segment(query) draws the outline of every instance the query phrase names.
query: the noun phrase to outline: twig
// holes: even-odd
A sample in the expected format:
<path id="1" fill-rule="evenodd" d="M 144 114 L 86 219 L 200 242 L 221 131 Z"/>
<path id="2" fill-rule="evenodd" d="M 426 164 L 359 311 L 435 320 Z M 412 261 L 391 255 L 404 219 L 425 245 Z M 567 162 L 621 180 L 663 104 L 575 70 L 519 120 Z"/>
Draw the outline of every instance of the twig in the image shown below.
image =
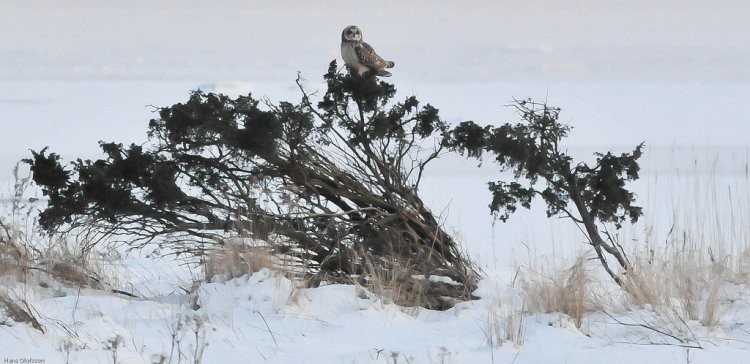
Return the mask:
<path id="1" fill-rule="evenodd" d="M 690 333 L 698 344 L 700 347 L 700 343 L 697 337 L 697 336 L 690 327 L 681 316 L 677 315 L 677 317 L 684 326 Z M 702 345 L 700 348 L 702 349 Z"/>
<path id="2" fill-rule="evenodd" d="M 275 340 L 275 336 L 269 326 L 266 320 L 260 311 L 256 311 L 254 312 L 258 313 L 264 322 L 265 326 L 266 324 L 267 331 L 271 336 L 277 348 L 279 348 L 279 346 L 276 339 Z"/>
<path id="3" fill-rule="evenodd" d="M 511 362 L 511 364 L 515 363 L 515 362 L 517 358 L 520 354 L 520 349 L 516 354 Z"/>
<path id="4" fill-rule="evenodd" d="M 698 345 L 682 344 L 662 343 L 652 342 L 650 341 L 646 343 L 638 343 L 622 341 L 615 341 L 612 343 L 619 344 L 624 344 L 644 346 L 672 346 L 691 349 L 704 349 L 703 347 Z"/>
<path id="5" fill-rule="evenodd" d="M 670 337 L 678 341 L 681 344 L 657 343 L 649 343 L 649 345 L 675 345 L 680 347 L 693 348 L 703 349 L 699 342 L 695 345 L 686 344 L 688 341 L 672 334 L 670 334 L 664 331 L 660 330 L 648 325 L 635 323 L 626 323 L 619 320 L 612 315 L 606 311 L 602 312 L 612 319 L 617 323 L 624 326 L 631 327 L 640 327 L 645 329 L 650 330 L 665 336 Z"/>
<path id="6" fill-rule="evenodd" d="M 260 351 L 256 346 L 256 350 L 261 357 L 266 361 L 268 360 Z"/>

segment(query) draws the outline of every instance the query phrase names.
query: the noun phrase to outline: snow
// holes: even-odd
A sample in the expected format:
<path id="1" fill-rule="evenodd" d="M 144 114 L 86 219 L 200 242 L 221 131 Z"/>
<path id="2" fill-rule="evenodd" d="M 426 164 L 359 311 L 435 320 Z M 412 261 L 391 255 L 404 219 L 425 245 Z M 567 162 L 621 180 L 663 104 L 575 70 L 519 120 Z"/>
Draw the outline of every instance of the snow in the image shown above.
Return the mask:
<path id="1" fill-rule="evenodd" d="M 400 307 L 386 302 L 357 285 L 329 285 L 311 289 L 299 288 L 291 281 L 265 269 L 254 274 L 227 281 L 202 284 L 189 302 L 185 302 L 186 292 L 174 292 L 134 299 L 91 290 L 57 286 L 58 294 L 48 294 L 53 288 L 27 288 L 42 323 L 47 330 L 44 335 L 19 323 L 0 330 L 4 358 L 31 357 L 53 363 L 64 362 L 67 354 L 70 362 L 109 362 L 114 352 L 122 362 L 147 363 L 163 355 L 180 352 L 189 363 L 193 361 L 196 344 L 205 345 L 202 362 L 267 362 L 280 363 L 357 362 L 465 363 L 514 361 L 521 363 L 557 362 L 597 363 L 614 358 L 621 363 L 654 362 L 684 362 L 688 356 L 696 363 L 746 363 L 749 335 L 741 327 L 749 323 L 747 314 L 734 316 L 731 324 L 721 325 L 716 330 L 727 330 L 724 334 L 712 333 L 696 322 L 687 323 L 700 339 L 704 349 L 687 349 L 668 337 L 640 327 L 625 326 L 614 321 L 638 324 L 658 321 L 651 311 L 642 309 L 617 313 L 611 317 L 604 313 L 590 314 L 578 330 L 568 316 L 554 313 L 524 316 L 520 322 L 525 332 L 521 345 L 508 342 L 490 349 L 485 334 L 492 327 L 487 323 L 505 313 L 520 312 L 518 293 L 490 277 L 485 279 L 477 292 L 482 299 L 461 303 L 445 312 Z M 107 348 L 108 341 L 119 336 L 121 342 L 116 351 Z M 163 284 L 162 288 L 169 292 L 169 284 Z"/>
<path id="2" fill-rule="evenodd" d="M 299 70 L 309 90 L 322 89 L 322 77 L 330 60 L 338 58 L 340 30 L 353 23 L 363 29 L 365 40 L 396 63 L 391 80 L 403 96 L 413 94 L 439 108 L 446 120 L 497 123 L 519 120 L 508 106 L 514 98 L 531 98 L 562 107 L 562 119 L 575 127 L 567 144 L 572 154 L 588 159 L 595 150 L 627 151 L 644 140 L 647 146 L 642 179 L 634 186 L 647 211 L 641 223 L 624 228 L 623 239 L 635 246 L 662 249 L 672 226 L 683 228 L 738 256 L 747 248 L 748 164 L 750 157 L 750 121 L 743 107 L 750 102 L 750 37 L 750 3 L 741 0 L 699 1 L 557 2 L 552 0 L 517 2 L 381 1 L 376 7 L 337 1 L 313 2 L 160 1 L 98 2 L 74 0 L 60 4 L 14 1 L 0 3 L 0 124 L 4 137 L 0 152 L 0 202 L 7 202 L 12 184 L 11 168 L 20 159 L 46 146 L 66 159 L 99 157 L 98 140 L 143 143 L 147 123 L 156 107 L 184 101 L 191 90 L 199 89 L 237 95 L 249 92 L 274 100 L 295 100 L 300 97 L 293 82 Z M 88 288 L 78 289 L 36 272 L 27 286 L 3 277 L 0 289 L 32 304 L 47 332 L 41 333 L 24 324 L 0 325 L 0 359 L 35 358 L 48 362 L 113 362 L 151 363 L 180 351 L 191 362 L 197 342 L 207 343 L 202 362 L 337 363 L 529 363 L 552 362 L 587 363 L 615 362 L 744 363 L 748 361 L 750 303 L 746 286 L 728 284 L 721 292 L 727 298 L 716 326 L 706 327 L 693 320 L 681 325 L 661 322 L 648 307 L 615 307 L 615 311 L 587 313 L 579 330 L 570 317 L 557 313 L 533 314 L 526 311 L 520 289 L 511 287 L 516 267 L 550 257 L 573 258 L 583 249 L 581 233 L 565 221 L 549 221 L 540 207 L 518 213 L 506 224 L 494 223 L 486 207 L 490 200 L 485 183 L 499 177 L 493 165 L 451 157 L 438 160 L 425 178 L 421 194 L 487 273 L 476 294 L 482 298 L 444 312 L 398 307 L 356 286 L 328 285 L 307 290 L 270 271 L 199 285 L 194 294 L 188 293 L 201 275 L 195 267 L 134 252 L 104 264 L 112 287 L 137 294 L 138 299 Z M 486 343 L 493 319 L 523 327 L 522 344 L 506 342 L 496 348 Z M 618 324 L 615 320 L 681 330 L 680 337 L 696 337 L 704 349 L 690 349 L 643 327 Z M 107 350 L 108 340 L 122 338 L 117 350 Z"/>

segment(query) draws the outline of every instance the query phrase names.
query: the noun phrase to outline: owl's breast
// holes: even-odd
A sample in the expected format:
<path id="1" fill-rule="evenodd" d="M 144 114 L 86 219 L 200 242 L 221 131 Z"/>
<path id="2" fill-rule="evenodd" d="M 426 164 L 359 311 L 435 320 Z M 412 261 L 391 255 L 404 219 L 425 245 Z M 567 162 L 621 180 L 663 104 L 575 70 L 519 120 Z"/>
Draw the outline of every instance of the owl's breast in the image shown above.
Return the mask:
<path id="1" fill-rule="evenodd" d="M 341 44 L 341 51 L 342 57 L 347 66 L 354 68 L 356 68 L 359 63 L 359 61 L 355 51 L 355 44 L 350 42 L 346 42 Z"/>
<path id="2" fill-rule="evenodd" d="M 355 48 L 357 44 L 354 42 L 343 42 L 341 46 L 341 50 L 342 58 L 347 66 L 361 75 L 370 69 L 361 63 L 357 55 Z"/>

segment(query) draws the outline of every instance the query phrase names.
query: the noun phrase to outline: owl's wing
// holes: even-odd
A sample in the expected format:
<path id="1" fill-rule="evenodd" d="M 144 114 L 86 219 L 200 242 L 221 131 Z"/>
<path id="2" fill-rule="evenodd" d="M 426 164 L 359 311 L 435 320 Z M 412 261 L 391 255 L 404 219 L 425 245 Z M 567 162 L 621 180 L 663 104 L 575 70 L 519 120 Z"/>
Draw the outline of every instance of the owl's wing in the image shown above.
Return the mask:
<path id="1" fill-rule="evenodd" d="M 371 68 L 378 69 L 382 69 L 386 67 L 389 63 L 380 57 L 369 44 L 365 42 L 361 42 L 361 46 L 355 47 L 355 52 L 361 64 Z"/>

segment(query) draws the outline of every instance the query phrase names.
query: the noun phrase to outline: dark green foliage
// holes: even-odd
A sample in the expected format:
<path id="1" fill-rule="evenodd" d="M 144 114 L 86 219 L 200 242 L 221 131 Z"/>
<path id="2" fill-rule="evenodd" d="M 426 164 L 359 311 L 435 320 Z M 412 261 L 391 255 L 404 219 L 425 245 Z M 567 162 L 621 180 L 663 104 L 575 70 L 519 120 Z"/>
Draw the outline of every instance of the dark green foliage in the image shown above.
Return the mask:
<path id="1" fill-rule="evenodd" d="M 80 197 L 80 193 L 79 184 L 70 180 L 70 172 L 65 170 L 60 164 L 60 157 L 54 153 L 46 154 L 47 147 L 38 152 L 32 151 L 33 158 L 23 160 L 31 165 L 31 169 L 35 183 L 42 187 L 43 194 L 49 198 L 49 206 L 59 206 L 54 209 L 47 209 L 40 214 L 40 222 L 43 227 L 48 228 L 71 222 L 73 216 L 79 215 L 85 211 L 86 203 Z"/>
<path id="2" fill-rule="evenodd" d="M 224 95 L 219 95 L 211 93 L 207 94 L 198 91 L 192 93 L 189 101 L 184 104 L 180 103 L 160 110 L 161 120 L 152 120 L 150 133 L 159 132 L 167 136 L 169 143 L 174 144 L 184 143 L 191 145 L 198 150 L 219 141 L 231 145 L 236 146 L 253 155 L 267 155 L 273 153 L 276 140 L 282 136 L 282 124 L 289 118 L 293 119 L 299 116 L 294 111 L 285 109 L 277 115 L 275 112 L 258 109 L 258 101 L 249 96 L 240 96 L 235 101 Z"/>
<path id="3" fill-rule="evenodd" d="M 336 62 L 332 61 L 329 66 L 328 72 L 324 75 L 324 79 L 327 83 L 328 89 L 323 99 L 318 105 L 325 113 L 329 118 L 341 114 L 341 107 L 346 107 L 348 102 L 352 100 L 356 102 L 361 112 L 366 113 L 374 112 L 387 105 L 389 101 L 395 96 L 396 90 L 394 86 L 385 82 L 379 81 L 375 75 L 371 74 L 365 77 L 353 76 L 349 74 L 341 75 L 338 71 Z"/>
<path id="4" fill-rule="evenodd" d="M 559 109 L 533 103 L 529 101 L 521 101 L 516 106 L 525 122 L 517 124 L 506 124 L 496 127 L 481 127 L 470 121 L 462 123 L 453 130 L 446 144 L 471 157 L 479 157 L 485 152 L 490 152 L 502 169 L 511 170 L 517 179 L 524 178 L 531 183 L 527 186 L 517 183 L 494 182 L 489 185 L 494 197 L 490 209 L 504 222 L 518 205 L 529 208 L 533 195 L 539 196 L 546 202 L 548 217 L 565 212 L 573 196 L 580 200 L 593 217 L 602 222 L 612 222 L 618 227 L 626 218 L 634 222 L 643 214 L 641 208 L 634 205 L 635 195 L 624 187 L 626 182 L 637 179 L 639 168 L 637 161 L 642 153 L 642 143 L 632 152 L 616 156 L 611 153 L 598 154 L 594 166 L 582 162 L 574 163 L 573 158 L 560 148 L 560 143 L 569 133 L 570 127 L 558 122 Z M 545 183 L 537 188 L 539 178 Z"/>
<path id="5" fill-rule="evenodd" d="M 339 127 L 343 129 L 348 133 L 349 141 L 355 144 L 368 143 L 373 140 L 396 139 L 402 140 L 411 134 L 421 138 L 427 138 L 436 133 L 444 133 L 447 129 L 447 125 L 438 115 L 438 110 L 428 104 L 420 109 L 418 100 L 414 96 L 408 97 L 403 101 L 393 104 L 388 110 L 386 107 L 395 95 L 396 89 L 390 84 L 378 80 L 376 76 L 372 75 L 361 77 L 337 73 L 336 63 L 332 61 L 327 74 L 323 76 L 327 82 L 328 89 L 322 101 L 318 103 L 321 118 L 326 122 L 336 121 Z M 353 102 L 358 115 L 350 116 L 351 102 Z M 328 128 L 334 126 L 324 122 L 324 127 Z"/>
<path id="6" fill-rule="evenodd" d="M 626 182 L 638 179 L 639 166 L 637 160 L 641 157 L 643 144 L 638 145 L 632 153 L 626 153 L 616 156 L 611 153 L 597 154 L 595 163 L 575 162 L 559 144 L 569 134 L 570 127 L 558 122 L 559 109 L 527 101 L 516 102 L 516 107 L 524 122 L 516 124 L 504 124 L 497 127 L 488 126 L 482 127 L 470 121 L 464 122 L 457 126 L 444 141 L 446 145 L 470 157 L 479 158 L 486 152 L 491 154 L 501 169 L 512 171 L 516 181 L 509 183 L 500 181 L 488 183 L 493 196 L 489 208 L 497 218 L 505 222 L 519 206 L 530 208 L 532 199 L 538 195 L 545 203 L 548 217 L 562 215 L 581 225 L 603 266 L 618 284 L 625 285 L 621 277 L 609 268 L 604 252 L 613 256 L 624 271 L 630 271 L 630 266 L 623 251 L 612 241 L 605 241 L 600 235 L 597 223 L 613 223 L 618 230 L 624 221 L 636 222 L 642 214 L 642 209 L 635 205 L 635 195 L 626 188 Z M 527 183 L 518 183 L 524 179 Z"/>
<path id="7" fill-rule="evenodd" d="M 29 163 L 36 182 L 43 186 L 50 186 L 50 188 L 57 188 L 62 186 L 69 180 L 69 172 L 64 170 L 59 164 L 60 156 L 54 153 L 50 153 L 49 155 L 45 155 L 48 148 L 43 148 L 40 152 L 31 151 L 33 159 L 25 159 L 24 162 Z"/>

